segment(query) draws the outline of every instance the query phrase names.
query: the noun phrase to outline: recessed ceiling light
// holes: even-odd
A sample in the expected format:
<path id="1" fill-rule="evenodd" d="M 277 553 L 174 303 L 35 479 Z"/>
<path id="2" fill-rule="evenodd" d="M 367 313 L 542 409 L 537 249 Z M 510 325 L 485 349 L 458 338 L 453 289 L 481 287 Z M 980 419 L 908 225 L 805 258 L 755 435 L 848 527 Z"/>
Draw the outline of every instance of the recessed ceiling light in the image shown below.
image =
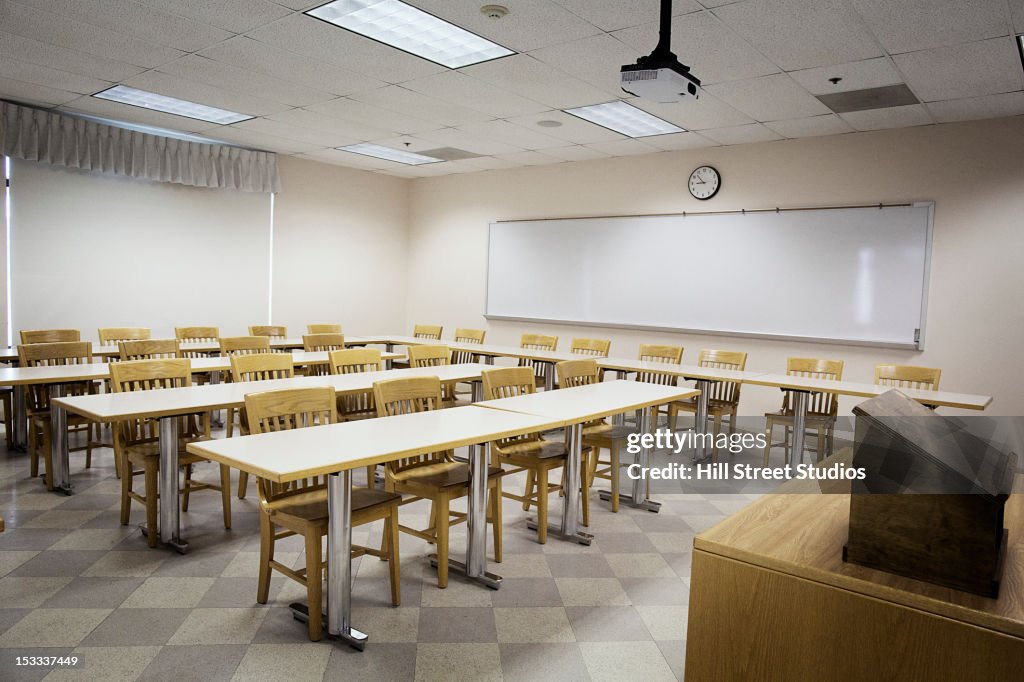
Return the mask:
<path id="1" fill-rule="evenodd" d="M 555 120 L 540 120 L 535 124 L 541 127 L 554 128 L 563 126 L 562 122 Z"/>
<path id="2" fill-rule="evenodd" d="M 199 120 L 225 125 L 252 119 L 252 116 L 163 95 L 122 85 L 118 85 L 94 94 L 93 97 Z"/>
<path id="3" fill-rule="evenodd" d="M 497 20 L 504 18 L 509 12 L 508 8 L 501 5 L 488 4 L 481 7 L 481 13 L 490 19 Z"/>
<path id="4" fill-rule="evenodd" d="M 564 110 L 564 112 L 633 138 L 652 136 L 672 133 L 685 132 L 685 130 L 621 100 L 605 103 Z"/>
<path id="5" fill-rule="evenodd" d="M 418 165 L 441 162 L 441 159 L 406 151 L 397 150 L 379 145 L 367 143 L 360 143 L 337 148 L 338 150 L 400 163 L 408 165 Z"/>
<path id="6" fill-rule="evenodd" d="M 336 0 L 309 10 L 305 14 L 450 68 L 454 69 L 515 54 L 506 48 L 399 0 Z"/>

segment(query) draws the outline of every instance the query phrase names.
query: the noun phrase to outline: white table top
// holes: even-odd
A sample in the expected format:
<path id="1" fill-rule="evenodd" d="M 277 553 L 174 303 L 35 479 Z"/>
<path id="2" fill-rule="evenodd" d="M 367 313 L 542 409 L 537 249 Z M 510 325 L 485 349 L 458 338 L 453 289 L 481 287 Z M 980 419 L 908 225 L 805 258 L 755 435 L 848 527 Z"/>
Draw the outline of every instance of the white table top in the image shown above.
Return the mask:
<path id="1" fill-rule="evenodd" d="M 562 420 L 562 425 L 574 424 L 684 399 L 699 395 L 700 391 L 686 387 L 667 386 L 635 381 L 617 380 L 589 385 L 475 403 L 480 407 L 523 412 Z"/>
<path id="2" fill-rule="evenodd" d="M 143 417 L 156 417 L 199 412 L 243 405 L 245 394 L 270 390 L 330 386 L 338 393 L 361 393 L 372 389 L 374 381 L 417 376 L 438 376 L 443 382 L 479 380 L 482 371 L 491 367 L 477 362 L 438 367 L 418 368 L 338 375 L 316 376 L 253 382 L 211 384 L 171 389 L 65 397 L 55 401 L 67 410 L 101 422 Z"/>
<path id="3" fill-rule="evenodd" d="M 194 352 L 216 353 L 220 351 L 220 346 L 218 342 L 196 342 L 182 341 L 180 347 L 183 351 Z M 270 347 L 276 349 L 301 349 L 305 346 L 302 337 L 270 337 Z M 100 345 L 94 342 L 92 349 L 94 356 L 102 356 L 111 357 L 120 355 L 117 344 Z M 360 345 L 374 341 L 371 339 L 367 340 L 362 337 L 349 337 L 345 336 L 346 345 Z M 17 359 L 17 350 L 16 347 L 13 351 L 13 359 Z M 0 360 L 4 356 L 0 355 Z"/>
<path id="4" fill-rule="evenodd" d="M 858 382 L 840 381 L 776 374 L 763 374 L 745 381 L 749 384 L 774 387 L 861 397 L 873 397 L 894 389 L 892 387 Z M 943 391 L 933 391 L 917 389 L 897 388 L 900 392 L 917 401 L 928 405 L 983 410 L 992 402 L 991 396 L 976 395 Z"/>
<path id="5" fill-rule="evenodd" d="M 387 462 L 395 459 L 471 445 L 557 427 L 557 421 L 528 414 L 466 406 L 455 408 L 306 428 L 189 444 L 187 451 L 276 482 L 284 482 Z"/>
<path id="6" fill-rule="evenodd" d="M 665 374 L 684 378 L 737 383 L 745 383 L 762 374 L 761 372 L 735 370 L 709 367 L 618 358 L 602 358 L 597 360 L 599 366 L 606 369 L 633 372 L 644 372 Z"/>

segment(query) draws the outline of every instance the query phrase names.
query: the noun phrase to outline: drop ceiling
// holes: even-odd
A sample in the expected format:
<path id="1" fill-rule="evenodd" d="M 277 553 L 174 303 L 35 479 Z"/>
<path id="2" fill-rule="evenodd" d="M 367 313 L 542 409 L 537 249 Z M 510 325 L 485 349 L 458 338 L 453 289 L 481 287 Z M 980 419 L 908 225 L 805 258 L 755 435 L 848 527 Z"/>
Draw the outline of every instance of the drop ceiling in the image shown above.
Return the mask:
<path id="1" fill-rule="evenodd" d="M 0 0 L 0 99 L 197 135 L 213 140 L 406 177 L 429 176 L 871 130 L 1024 114 L 1024 73 L 1016 36 L 1024 31 L 1024 0 L 674 0 L 672 49 L 705 84 L 700 101 L 658 105 L 628 96 L 618 88 L 618 67 L 650 52 L 657 40 L 657 0 L 501 0 L 510 13 L 499 21 L 484 16 L 479 8 L 492 0 L 407 0 L 413 5 L 516 51 L 513 55 L 454 71 L 302 14 L 326 0 Z M 687 131 L 635 140 L 565 114 L 560 110 L 623 99 Z M 118 83 L 255 117 L 224 127 L 91 97 Z M 836 114 L 821 102 L 820 96 L 904 84 L 920 103 Z M 412 167 L 334 149 L 363 141 L 418 153 L 448 147 L 467 152 L 467 158 Z"/>

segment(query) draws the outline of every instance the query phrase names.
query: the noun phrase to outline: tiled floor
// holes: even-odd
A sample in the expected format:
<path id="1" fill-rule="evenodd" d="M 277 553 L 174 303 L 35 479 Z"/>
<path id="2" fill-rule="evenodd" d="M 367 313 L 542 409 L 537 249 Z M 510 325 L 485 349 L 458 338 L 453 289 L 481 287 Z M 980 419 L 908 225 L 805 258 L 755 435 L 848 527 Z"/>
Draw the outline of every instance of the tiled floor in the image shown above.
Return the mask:
<path id="1" fill-rule="evenodd" d="M 657 494 L 663 504 L 660 515 L 625 507 L 616 515 L 593 494 L 591 531 L 597 537 L 589 548 L 552 538 L 542 547 L 525 527 L 526 512 L 509 500 L 504 507 L 505 558 L 491 569 L 505 576 L 502 588 L 495 592 L 453 577 L 447 590 L 438 590 L 426 557 L 432 547 L 410 535 L 401 537 L 402 607 L 390 607 L 386 564 L 367 556 L 355 562 L 353 625 L 371 634 L 369 644 L 362 654 L 327 640 L 312 644 L 286 606 L 305 597 L 300 585 L 275 576 L 268 605 L 255 604 L 258 541 L 255 490 L 244 500 L 233 499 L 233 530 L 223 530 L 218 493 L 197 493 L 182 521 L 192 550 L 185 557 L 163 549 L 149 550 L 136 525 L 145 517 L 137 504 L 129 527 L 118 524 L 119 483 L 114 477 L 110 450 L 96 453 L 92 470 L 85 471 L 81 453 L 72 453 L 73 497 L 45 493 L 40 480 L 29 480 L 26 455 L 0 453 L 0 513 L 8 527 L 0 536 L 0 679 L 191 680 L 249 679 L 472 680 L 681 680 L 684 662 L 692 536 L 752 500 L 757 494 Z M 51 671 L 12 666 L 13 655 L 72 653 L 85 656 L 85 669 Z M 402 507 L 402 523 L 426 525 L 426 502 Z M 280 542 L 278 558 L 302 564 L 301 547 L 293 538 Z M 354 542 L 379 541 L 381 530 L 379 524 L 355 529 Z M 452 554 L 465 552 L 465 525 L 453 529 Z M 506 479 L 505 486 L 521 488 L 521 476 Z M 215 469 L 209 465 L 198 477 L 215 478 Z"/>

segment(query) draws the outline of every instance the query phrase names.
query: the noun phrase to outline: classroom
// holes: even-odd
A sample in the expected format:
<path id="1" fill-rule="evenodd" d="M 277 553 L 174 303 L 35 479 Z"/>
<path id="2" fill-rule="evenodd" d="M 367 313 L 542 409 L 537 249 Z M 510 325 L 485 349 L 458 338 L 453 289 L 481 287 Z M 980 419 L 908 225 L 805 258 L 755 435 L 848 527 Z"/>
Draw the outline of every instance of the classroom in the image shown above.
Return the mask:
<path id="1" fill-rule="evenodd" d="M 1024 1 L 1011 0 L 103 0 L 0 0 L 0 169 L 5 180 L 0 236 L 0 680 L 381 680 L 1016 681 L 1024 667 L 1024 370 L 1019 356 L 1024 323 Z"/>

